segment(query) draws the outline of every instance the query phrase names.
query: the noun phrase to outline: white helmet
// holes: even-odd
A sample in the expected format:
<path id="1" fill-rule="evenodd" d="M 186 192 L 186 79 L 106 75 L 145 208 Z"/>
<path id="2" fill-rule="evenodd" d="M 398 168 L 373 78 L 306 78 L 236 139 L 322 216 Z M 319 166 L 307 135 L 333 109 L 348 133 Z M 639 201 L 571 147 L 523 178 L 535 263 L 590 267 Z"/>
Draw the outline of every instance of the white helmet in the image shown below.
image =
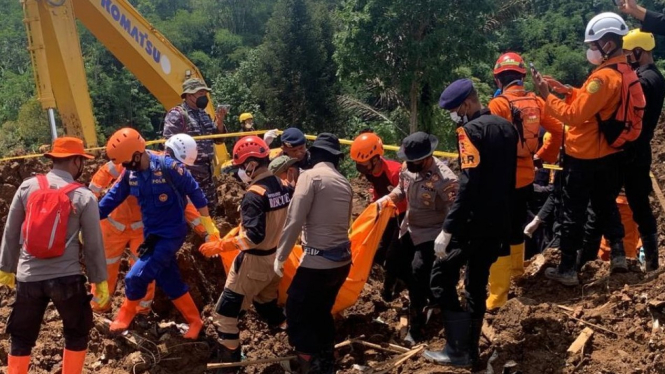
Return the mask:
<path id="1" fill-rule="evenodd" d="M 599 14 L 592 18 L 587 25 L 585 32 L 585 38 L 584 42 L 587 43 L 598 41 L 606 34 L 614 34 L 624 36 L 628 34 L 629 29 L 623 18 L 617 14 L 610 12 L 605 12 L 600 14 Z"/>
<path id="2" fill-rule="evenodd" d="M 171 136 L 166 142 L 164 146 L 168 149 L 171 149 L 176 159 L 189 166 L 193 165 L 197 157 L 198 153 L 196 141 L 189 135 L 182 133 Z"/>

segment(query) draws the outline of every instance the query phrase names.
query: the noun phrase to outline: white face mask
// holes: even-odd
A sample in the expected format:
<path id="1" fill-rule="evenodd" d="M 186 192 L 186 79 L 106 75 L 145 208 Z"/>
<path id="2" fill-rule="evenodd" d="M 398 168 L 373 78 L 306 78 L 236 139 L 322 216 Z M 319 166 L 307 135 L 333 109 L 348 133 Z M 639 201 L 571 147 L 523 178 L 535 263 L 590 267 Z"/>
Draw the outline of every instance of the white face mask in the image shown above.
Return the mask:
<path id="1" fill-rule="evenodd" d="M 250 176 L 248 176 L 245 170 L 245 169 L 242 168 L 238 170 L 238 175 L 242 181 L 242 182 L 247 183 L 251 183 L 252 179 Z"/>
<path id="2" fill-rule="evenodd" d="M 464 116 L 460 116 L 457 112 L 453 111 L 454 112 L 450 112 L 450 116 L 451 120 L 457 124 L 465 124 L 468 122 L 468 118 L 466 114 Z"/>
<path id="3" fill-rule="evenodd" d="M 587 49 L 586 55 L 587 59 L 591 64 L 596 65 L 600 65 L 603 61 L 603 55 L 601 51 L 599 50 L 595 50 Z"/>

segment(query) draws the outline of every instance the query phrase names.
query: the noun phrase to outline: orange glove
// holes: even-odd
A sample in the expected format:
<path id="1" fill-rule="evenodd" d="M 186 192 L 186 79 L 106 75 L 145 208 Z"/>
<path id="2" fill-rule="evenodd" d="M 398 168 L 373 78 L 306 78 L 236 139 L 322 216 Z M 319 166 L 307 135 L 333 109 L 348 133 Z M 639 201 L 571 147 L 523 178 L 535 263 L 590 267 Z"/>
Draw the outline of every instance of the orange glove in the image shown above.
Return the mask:
<path id="1" fill-rule="evenodd" d="M 199 248 L 200 253 L 209 258 L 224 252 L 237 250 L 238 248 L 235 243 L 236 239 L 234 238 L 227 239 L 214 241 L 210 241 L 201 245 Z"/>

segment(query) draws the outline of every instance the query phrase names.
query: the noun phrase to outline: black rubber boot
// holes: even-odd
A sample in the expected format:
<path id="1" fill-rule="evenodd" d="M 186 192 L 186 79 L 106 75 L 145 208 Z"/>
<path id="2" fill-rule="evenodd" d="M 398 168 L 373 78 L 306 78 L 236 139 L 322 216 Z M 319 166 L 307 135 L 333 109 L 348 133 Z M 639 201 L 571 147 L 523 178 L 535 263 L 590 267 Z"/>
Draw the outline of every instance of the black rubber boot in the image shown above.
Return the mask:
<path id="1" fill-rule="evenodd" d="M 479 344 L 480 338 L 482 331 L 483 322 L 483 318 L 475 318 L 471 320 L 470 332 L 469 349 L 469 355 L 471 362 L 474 367 L 478 366 L 480 363 L 480 357 Z"/>
<path id="2" fill-rule="evenodd" d="M 335 374 L 335 359 L 334 352 L 333 348 L 322 351 L 319 357 L 319 362 L 320 370 L 319 368 L 321 374 Z"/>
<path id="3" fill-rule="evenodd" d="M 318 355 L 311 355 L 303 353 L 297 352 L 297 358 L 299 366 L 298 374 L 317 374 L 321 373 L 320 368 L 320 361 Z"/>
<path id="4" fill-rule="evenodd" d="M 623 241 L 618 242 L 610 244 L 611 253 L 610 254 L 610 274 L 619 273 L 624 273 L 628 272 L 628 267 L 626 259 Z"/>
<path id="5" fill-rule="evenodd" d="M 425 351 L 423 355 L 428 359 L 442 365 L 466 368 L 471 367 L 473 362 L 470 354 L 472 333 L 471 328 L 472 324 L 472 320 L 468 312 L 459 312 L 443 311 L 446 345 L 442 351 Z M 482 320 L 480 325 L 482 328 Z"/>
<path id="6" fill-rule="evenodd" d="M 277 303 L 277 299 L 272 301 L 267 303 L 259 303 L 254 300 L 253 304 L 258 314 L 267 322 L 269 326 L 274 327 L 278 327 L 287 319 L 283 312 L 282 308 L 279 307 Z"/>
<path id="7" fill-rule="evenodd" d="M 241 362 L 241 345 L 235 349 L 231 349 L 227 347 L 220 343 L 219 348 L 219 354 L 221 358 L 221 363 Z M 231 368 L 223 368 L 216 371 L 217 374 L 234 374 L 239 372 L 240 367 L 233 367 Z"/>
<path id="8" fill-rule="evenodd" d="M 644 250 L 645 258 L 645 265 L 644 272 L 656 271 L 659 267 L 659 261 L 658 238 L 657 234 L 646 235 L 641 237 Z"/>
<path id="9" fill-rule="evenodd" d="M 386 272 L 383 284 L 383 288 L 381 292 L 381 298 L 386 302 L 390 302 L 394 300 L 396 283 L 398 278 Z"/>

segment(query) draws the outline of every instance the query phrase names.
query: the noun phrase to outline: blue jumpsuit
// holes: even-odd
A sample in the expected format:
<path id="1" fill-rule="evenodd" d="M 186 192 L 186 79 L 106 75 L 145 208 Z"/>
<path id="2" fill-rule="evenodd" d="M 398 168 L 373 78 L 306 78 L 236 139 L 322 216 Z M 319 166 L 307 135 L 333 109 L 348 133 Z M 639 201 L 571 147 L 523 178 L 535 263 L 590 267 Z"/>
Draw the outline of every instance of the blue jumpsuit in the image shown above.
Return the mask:
<path id="1" fill-rule="evenodd" d="M 153 251 L 139 259 L 125 276 L 125 289 L 127 300 L 139 300 L 145 296 L 149 284 L 154 280 L 170 299 L 176 299 L 188 292 L 188 287 L 181 279 L 175 255 L 185 241 L 188 229 L 184 214 L 185 200 L 187 196 L 197 209 L 207 206 L 207 201 L 201 189 L 183 164 L 166 156 L 158 156 L 150 153 L 150 169 L 143 171 L 129 171 L 124 173 L 121 180 L 112 187 L 99 203 L 100 219 L 104 219 L 131 194 L 137 198 L 141 210 L 145 239 L 150 235 L 158 237 Z M 163 173 L 168 173 L 168 181 Z"/>

